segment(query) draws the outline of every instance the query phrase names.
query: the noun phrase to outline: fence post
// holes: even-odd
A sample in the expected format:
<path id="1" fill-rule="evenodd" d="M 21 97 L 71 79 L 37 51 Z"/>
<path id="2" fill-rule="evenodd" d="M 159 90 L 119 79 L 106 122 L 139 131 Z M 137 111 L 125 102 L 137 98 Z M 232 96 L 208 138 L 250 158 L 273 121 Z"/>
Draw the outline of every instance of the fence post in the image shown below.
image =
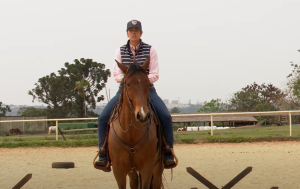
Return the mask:
<path id="1" fill-rule="evenodd" d="M 23 132 L 25 135 L 25 127 L 24 126 L 25 122 L 23 122 Z M 23 120 L 25 120 L 25 117 L 23 117 Z"/>
<path id="2" fill-rule="evenodd" d="M 58 120 L 56 120 L 56 140 L 58 140 Z"/>
<path id="3" fill-rule="evenodd" d="M 290 123 L 289 127 L 290 131 L 290 136 L 292 136 L 292 123 L 291 112 L 289 112 L 289 125 Z"/>
<path id="4" fill-rule="evenodd" d="M 211 115 L 211 136 L 213 136 L 213 115 Z"/>

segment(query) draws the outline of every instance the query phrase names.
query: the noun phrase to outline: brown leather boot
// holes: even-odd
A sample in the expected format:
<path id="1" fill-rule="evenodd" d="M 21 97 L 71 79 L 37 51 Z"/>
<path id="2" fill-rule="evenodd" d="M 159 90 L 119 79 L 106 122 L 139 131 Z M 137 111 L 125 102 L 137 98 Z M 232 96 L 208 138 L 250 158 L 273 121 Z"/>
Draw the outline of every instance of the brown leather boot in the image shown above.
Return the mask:
<path id="1" fill-rule="evenodd" d="M 168 169 L 174 168 L 176 164 L 175 163 L 174 158 L 169 158 L 165 160 L 164 161 L 164 165 L 165 167 L 163 168 Z"/>
<path id="2" fill-rule="evenodd" d="M 95 166 L 94 167 L 101 170 L 105 172 L 110 172 L 111 170 L 111 166 L 110 166 L 107 168 L 106 169 L 107 161 L 99 161 L 99 160 L 95 162 Z"/>

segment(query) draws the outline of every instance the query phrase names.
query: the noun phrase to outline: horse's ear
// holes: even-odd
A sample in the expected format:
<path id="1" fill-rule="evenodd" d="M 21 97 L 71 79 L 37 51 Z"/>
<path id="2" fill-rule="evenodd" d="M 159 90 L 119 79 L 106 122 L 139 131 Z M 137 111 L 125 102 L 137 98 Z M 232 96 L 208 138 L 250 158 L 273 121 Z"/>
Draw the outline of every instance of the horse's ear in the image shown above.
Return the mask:
<path id="1" fill-rule="evenodd" d="M 120 63 L 116 60 L 115 60 L 118 66 L 123 72 L 125 75 L 128 69 L 129 68 L 124 65 Z"/>
<path id="2" fill-rule="evenodd" d="M 147 57 L 145 61 L 141 67 L 146 71 L 147 71 L 148 67 L 149 67 L 150 61 L 149 57 Z"/>

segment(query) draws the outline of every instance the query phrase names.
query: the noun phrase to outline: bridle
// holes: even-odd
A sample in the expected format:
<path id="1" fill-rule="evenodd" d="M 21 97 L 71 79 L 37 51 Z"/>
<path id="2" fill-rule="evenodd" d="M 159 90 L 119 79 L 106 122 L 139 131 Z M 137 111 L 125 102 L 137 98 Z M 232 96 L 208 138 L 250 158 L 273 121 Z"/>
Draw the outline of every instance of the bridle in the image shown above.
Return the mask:
<path id="1" fill-rule="evenodd" d="M 124 77 L 123 86 L 124 84 L 124 89 L 127 99 L 128 103 L 129 101 L 129 105 L 131 112 L 131 122 L 127 129 L 125 131 L 123 128 L 120 122 L 120 117 L 119 115 L 120 111 L 117 111 L 117 117 L 119 126 L 122 132 L 128 132 L 131 128 L 132 127 L 137 128 L 135 129 L 140 129 L 143 127 L 138 127 L 133 124 L 134 114 L 134 110 L 132 102 L 129 97 L 127 89 L 126 81 Z M 147 105 L 148 109 L 150 112 L 150 118 L 144 125 L 144 127 L 148 127 L 151 123 L 152 125 L 153 115 L 151 112 L 150 105 L 150 99 L 147 100 Z M 122 97 L 122 92 L 121 95 Z"/>

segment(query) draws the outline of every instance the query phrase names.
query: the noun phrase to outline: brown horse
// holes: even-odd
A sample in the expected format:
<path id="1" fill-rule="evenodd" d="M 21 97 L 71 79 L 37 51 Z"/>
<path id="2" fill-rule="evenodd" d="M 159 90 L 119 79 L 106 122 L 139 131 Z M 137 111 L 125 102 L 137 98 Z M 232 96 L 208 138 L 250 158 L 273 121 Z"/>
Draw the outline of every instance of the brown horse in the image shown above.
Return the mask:
<path id="1" fill-rule="evenodd" d="M 10 134 L 21 134 L 21 131 L 17 128 L 15 129 L 10 129 L 9 133 L 10 131 Z"/>
<path id="2" fill-rule="evenodd" d="M 130 180 L 130 188 L 135 189 L 139 186 L 143 189 L 149 189 L 150 187 L 155 189 L 162 188 L 162 174 L 163 170 L 162 159 L 159 152 L 160 148 L 157 147 L 157 127 L 153 120 L 153 112 L 150 107 L 150 100 L 149 89 L 150 83 L 146 71 L 149 66 L 149 59 L 147 59 L 142 66 L 134 64 L 128 67 L 116 61 L 119 67 L 125 74 L 122 84 L 122 92 L 119 103 L 119 107 L 115 109 L 116 114 L 115 119 L 112 119 L 110 126 L 110 131 L 108 135 L 108 152 L 112 162 L 113 172 L 119 188 L 122 189 L 126 188 L 126 177 L 129 176 Z"/>

